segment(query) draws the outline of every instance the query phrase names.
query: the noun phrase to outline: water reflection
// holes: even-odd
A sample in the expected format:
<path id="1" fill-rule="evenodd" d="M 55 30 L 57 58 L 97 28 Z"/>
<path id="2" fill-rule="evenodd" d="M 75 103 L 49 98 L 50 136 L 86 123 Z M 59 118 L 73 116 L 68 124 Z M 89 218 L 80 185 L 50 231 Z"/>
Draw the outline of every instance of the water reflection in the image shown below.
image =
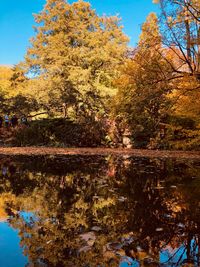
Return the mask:
<path id="1" fill-rule="evenodd" d="M 20 238 L 20 244 L 29 262 L 26 266 L 48 266 L 52 267 L 73 266 L 114 266 L 118 266 L 120 260 L 130 248 L 134 248 L 134 255 L 142 266 L 191 266 L 199 266 L 200 202 L 200 163 L 193 161 L 188 161 L 149 159 L 144 158 L 87 156 L 81 157 L 72 156 L 68 157 L 21 157 L 0 158 L 0 219 L 9 223 L 11 228 L 17 230 Z M 13 238 L 9 242 L 9 246 L 16 242 Z M 4 251 L 8 246 L 5 242 Z"/>

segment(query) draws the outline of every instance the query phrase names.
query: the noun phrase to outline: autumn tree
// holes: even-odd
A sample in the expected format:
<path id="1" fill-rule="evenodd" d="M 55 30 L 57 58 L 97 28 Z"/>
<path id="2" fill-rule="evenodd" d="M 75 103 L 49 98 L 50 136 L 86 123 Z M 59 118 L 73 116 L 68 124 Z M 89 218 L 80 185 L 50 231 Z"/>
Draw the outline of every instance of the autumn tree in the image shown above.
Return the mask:
<path id="1" fill-rule="evenodd" d="M 159 32 L 158 21 L 156 15 L 153 13 L 148 16 L 146 21 L 143 25 L 139 43 L 131 59 L 127 60 L 122 69 L 121 76 L 116 82 L 120 88 L 116 98 L 115 114 L 124 118 L 131 129 L 132 130 L 135 146 L 147 146 L 151 138 L 155 137 L 159 130 L 159 126 L 166 114 L 169 105 L 167 95 L 171 89 L 166 80 L 166 74 L 169 80 L 171 74 L 168 70 L 168 66 L 163 59 L 161 54 L 157 52 L 161 46 L 161 36 Z"/>
<path id="2" fill-rule="evenodd" d="M 200 6 L 199 1 L 195 0 L 161 0 L 155 2 L 159 2 L 161 9 L 160 23 L 162 35 L 162 39 L 163 45 L 169 49 L 173 53 L 175 60 L 169 60 L 165 57 L 166 60 L 170 65 L 174 74 L 179 75 L 177 76 L 183 75 L 194 76 L 198 81 L 200 78 Z"/>
<path id="3" fill-rule="evenodd" d="M 170 98 L 173 103 L 173 107 L 171 110 L 171 115 L 176 117 L 176 123 L 171 125 L 174 129 L 170 134 L 175 140 L 178 136 L 178 142 L 175 148 L 198 149 L 198 144 L 200 139 L 199 104 L 200 74 L 200 6 L 199 1 L 193 0 L 161 0 L 159 1 L 153 1 L 160 4 L 161 12 L 159 19 L 159 24 L 162 37 L 162 48 L 158 50 L 161 55 L 168 65 L 172 75 L 168 80 L 169 83 L 173 89 Z M 172 124 L 170 120 L 168 124 Z"/>
<path id="4" fill-rule="evenodd" d="M 66 116 L 67 108 L 72 107 L 72 111 L 77 114 L 84 113 L 90 116 L 99 111 L 104 109 L 105 99 L 114 94 L 115 90 L 112 84 L 113 77 L 116 76 L 118 66 L 124 59 L 127 47 L 126 46 L 128 40 L 122 31 L 120 24 L 120 19 L 117 17 L 98 16 L 88 2 L 80 1 L 70 4 L 63 0 L 48 0 L 42 12 L 35 16 L 35 20 L 38 25 L 36 28 L 36 35 L 32 40 L 32 46 L 28 49 L 25 61 L 23 66 L 26 72 L 36 80 L 39 81 L 34 89 L 35 94 L 41 96 L 41 100 L 46 106 L 53 107 L 64 107 Z"/>

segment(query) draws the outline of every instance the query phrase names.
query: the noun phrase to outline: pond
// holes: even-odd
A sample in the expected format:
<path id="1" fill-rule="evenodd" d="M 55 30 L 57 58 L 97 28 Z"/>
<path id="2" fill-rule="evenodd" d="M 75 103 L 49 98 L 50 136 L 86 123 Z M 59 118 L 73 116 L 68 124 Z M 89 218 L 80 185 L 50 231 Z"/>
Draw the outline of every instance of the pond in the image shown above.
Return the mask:
<path id="1" fill-rule="evenodd" d="M 0 258 L 2 267 L 44 266 L 53 267 L 73 266 L 94 267 L 114 266 L 118 267 L 125 254 L 134 251 L 134 255 L 141 266 L 200 266 L 200 162 L 196 160 L 145 158 L 139 158 L 128 156 L 77 156 L 24 156 L 0 157 Z"/>

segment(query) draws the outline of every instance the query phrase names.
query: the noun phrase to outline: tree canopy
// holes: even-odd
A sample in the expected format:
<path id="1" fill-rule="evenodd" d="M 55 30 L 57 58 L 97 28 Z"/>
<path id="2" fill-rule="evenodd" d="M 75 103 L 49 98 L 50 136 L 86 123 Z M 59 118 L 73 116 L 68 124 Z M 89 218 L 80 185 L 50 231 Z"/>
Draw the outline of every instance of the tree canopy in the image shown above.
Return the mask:
<path id="1" fill-rule="evenodd" d="M 117 69 L 126 55 L 128 39 L 123 32 L 120 24 L 120 20 L 117 16 L 109 17 L 105 16 L 99 17 L 87 2 L 81 1 L 70 4 L 63 0 L 58 0 L 54 1 L 48 0 L 42 12 L 35 16 L 35 20 L 38 25 L 36 28 L 36 36 L 32 40 L 32 46 L 28 49 L 23 66 L 25 72 L 30 75 L 34 75 L 34 79 L 39 82 L 34 90 L 36 94 L 42 95 L 42 100 L 46 105 L 59 106 L 65 105 L 68 107 L 72 107 L 75 112 L 85 111 L 89 115 L 94 112 L 104 108 L 105 101 L 102 100 L 114 94 L 115 90 L 112 84 L 112 80 L 117 74 Z"/>

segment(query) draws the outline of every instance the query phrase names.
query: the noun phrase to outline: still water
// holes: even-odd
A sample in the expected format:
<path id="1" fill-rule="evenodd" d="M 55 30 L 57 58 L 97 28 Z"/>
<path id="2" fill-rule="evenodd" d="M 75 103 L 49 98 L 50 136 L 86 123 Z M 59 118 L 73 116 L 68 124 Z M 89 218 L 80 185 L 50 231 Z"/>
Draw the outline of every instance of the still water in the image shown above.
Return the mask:
<path id="1" fill-rule="evenodd" d="M 46 266 L 53 267 L 73 266 L 91 267 L 118 266 L 120 261 L 127 251 L 134 250 L 134 254 L 141 266 L 200 266 L 200 161 L 169 159 L 156 159 L 106 156 L 30 157 L 19 156 L 17 157 L 0 157 L 0 267 Z"/>

